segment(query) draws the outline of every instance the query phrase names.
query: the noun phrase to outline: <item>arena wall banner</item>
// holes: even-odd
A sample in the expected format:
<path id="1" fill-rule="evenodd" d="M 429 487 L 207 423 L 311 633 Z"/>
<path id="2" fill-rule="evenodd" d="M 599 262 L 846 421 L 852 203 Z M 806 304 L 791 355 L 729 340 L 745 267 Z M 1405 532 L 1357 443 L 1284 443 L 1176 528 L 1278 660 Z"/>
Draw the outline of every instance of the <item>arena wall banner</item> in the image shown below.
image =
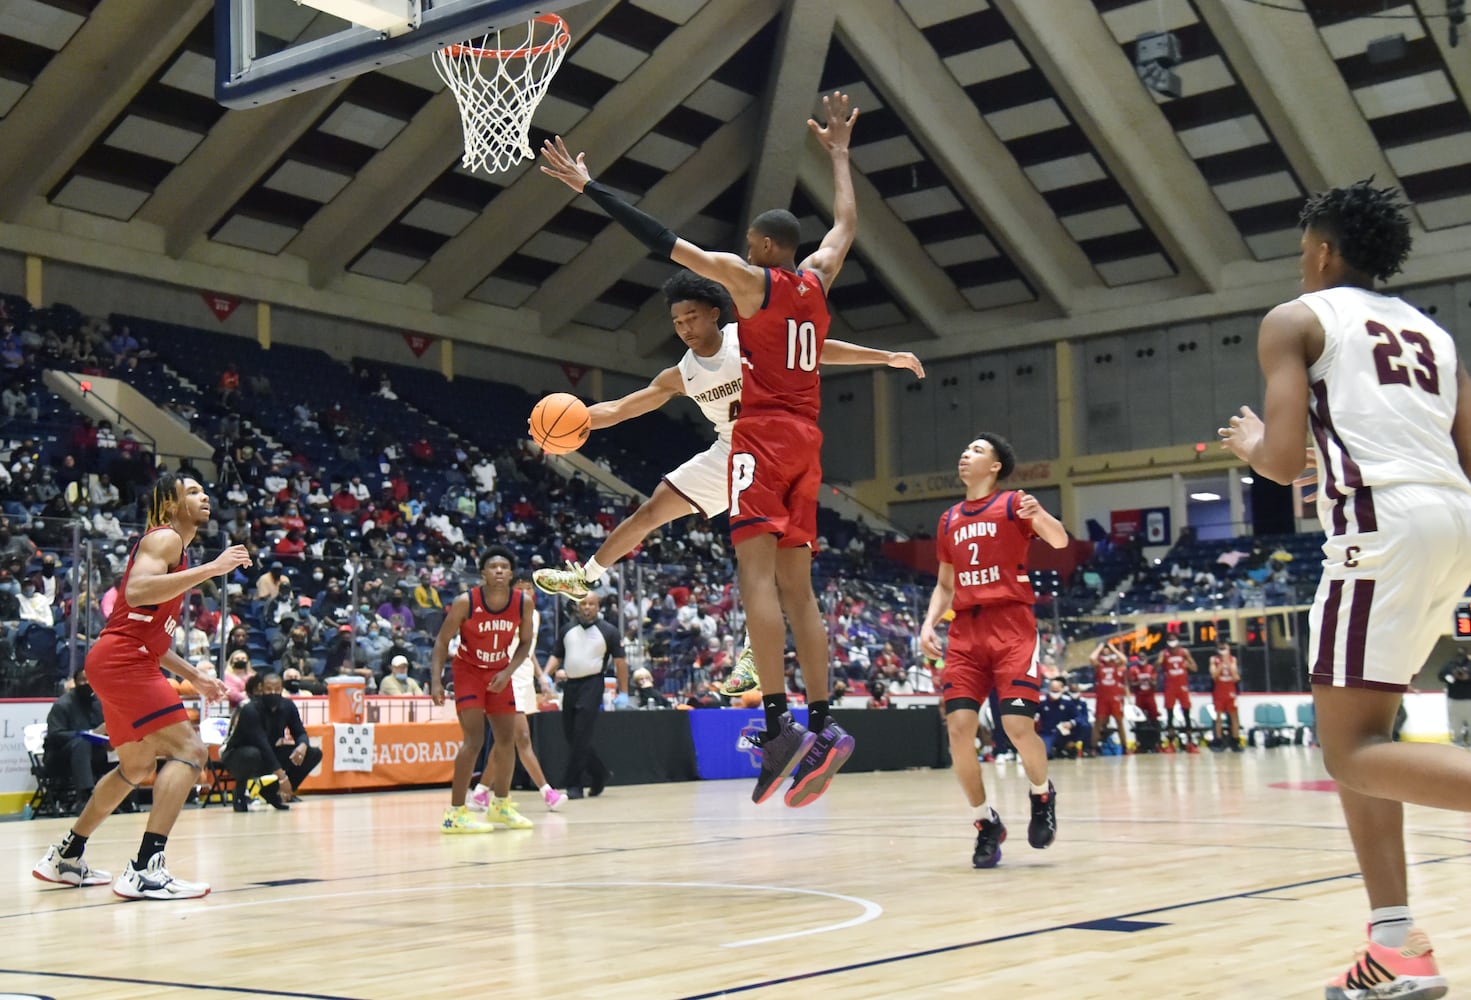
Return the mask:
<path id="1" fill-rule="evenodd" d="M 0 699 L 0 814 L 21 812 L 30 799 L 35 787 L 23 741 L 24 728 L 31 723 L 45 723 L 53 699 Z"/>

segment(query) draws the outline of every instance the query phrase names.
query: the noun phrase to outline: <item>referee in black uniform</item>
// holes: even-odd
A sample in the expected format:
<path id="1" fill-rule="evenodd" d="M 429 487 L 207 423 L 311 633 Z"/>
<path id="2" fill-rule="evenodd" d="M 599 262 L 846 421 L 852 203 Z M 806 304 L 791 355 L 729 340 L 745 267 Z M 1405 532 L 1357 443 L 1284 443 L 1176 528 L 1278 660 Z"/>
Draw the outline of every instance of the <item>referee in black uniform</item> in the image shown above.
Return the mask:
<path id="1" fill-rule="evenodd" d="M 600 617 L 600 599 L 592 593 L 578 600 L 575 618 L 561 628 L 546 667 L 547 674 L 554 675 L 560 666 L 567 678 L 563 689 L 562 724 L 569 747 L 569 757 L 561 786 L 572 799 L 581 798 L 585 785 L 590 796 L 599 796 L 603 791 L 610 773 L 593 748 L 594 731 L 602 703 L 605 669 L 610 658 L 615 666 L 619 702 L 627 703 L 628 671 L 620 634 L 615 626 Z"/>

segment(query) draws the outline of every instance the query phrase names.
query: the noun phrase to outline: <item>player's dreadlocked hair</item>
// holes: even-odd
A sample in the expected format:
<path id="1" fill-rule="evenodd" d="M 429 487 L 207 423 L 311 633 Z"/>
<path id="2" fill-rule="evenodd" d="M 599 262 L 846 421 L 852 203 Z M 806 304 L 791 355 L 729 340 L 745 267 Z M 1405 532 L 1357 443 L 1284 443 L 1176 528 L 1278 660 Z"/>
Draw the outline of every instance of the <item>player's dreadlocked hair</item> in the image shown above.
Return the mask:
<path id="1" fill-rule="evenodd" d="M 1356 270 L 1378 281 L 1384 281 L 1400 271 L 1410 251 L 1412 242 L 1406 203 L 1401 200 L 1399 190 L 1392 187 L 1374 188 L 1371 177 L 1345 187 L 1331 189 L 1308 198 L 1299 218 L 1299 225 L 1304 230 L 1311 228 L 1330 239 L 1347 263 Z"/>
<path id="2" fill-rule="evenodd" d="M 696 302 L 720 309 L 719 323 L 723 325 L 733 320 L 733 307 L 729 294 L 722 285 L 688 270 L 680 270 L 668 279 L 661 288 L 668 305 L 684 301 Z"/>
<path id="3" fill-rule="evenodd" d="M 151 529 L 168 525 L 178 505 L 178 491 L 182 481 L 176 474 L 164 471 L 154 483 L 149 496 L 147 512 L 147 528 Z"/>
<path id="4" fill-rule="evenodd" d="M 1014 470 L 1016 462 L 1014 448 L 1006 438 L 992 432 L 982 432 L 976 435 L 976 440 L 984 440 L 990 444 L 1001 464 L 997 477 L 998 481 L 1004 480 L 1009 477 Z"/>

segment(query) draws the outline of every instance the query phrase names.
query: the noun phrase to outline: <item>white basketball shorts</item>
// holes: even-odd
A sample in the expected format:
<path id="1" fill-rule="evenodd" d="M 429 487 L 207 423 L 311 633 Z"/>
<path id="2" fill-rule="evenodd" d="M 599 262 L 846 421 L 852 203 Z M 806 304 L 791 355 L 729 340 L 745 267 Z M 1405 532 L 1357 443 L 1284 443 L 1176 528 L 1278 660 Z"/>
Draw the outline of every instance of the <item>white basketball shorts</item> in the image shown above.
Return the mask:
<path id="1" fill-rule="evenodd" d="M 1378 530 L 1331 535 L 1324 541 L 1323 573 L 1310 614 L 1309 672 L 1312 683 L 1403 692 L 1426 661 L 1438 639 L 1452 630 L 1454 608 L 1471 582 L 1471 494 L 1444 487 L 1409 484 L 1372 488 L 1372 521 Z"/>
<path id="2" fill-rule="evenodd" d="M 725 512 L 729 504 L 728 471 L 730 448 L 728 442 L 718 439 L 706 450 L 698 454 L 665 476 L 664 481 L 703 516 L 708 519 Z"/>
<path id="3" fill-rule="evenodd" d="M 535 670 L 529 658 L 519 666 L 513 673 L 511 682 L 517 713 L 532 714 L 539 712 L 535 680 Z"/>

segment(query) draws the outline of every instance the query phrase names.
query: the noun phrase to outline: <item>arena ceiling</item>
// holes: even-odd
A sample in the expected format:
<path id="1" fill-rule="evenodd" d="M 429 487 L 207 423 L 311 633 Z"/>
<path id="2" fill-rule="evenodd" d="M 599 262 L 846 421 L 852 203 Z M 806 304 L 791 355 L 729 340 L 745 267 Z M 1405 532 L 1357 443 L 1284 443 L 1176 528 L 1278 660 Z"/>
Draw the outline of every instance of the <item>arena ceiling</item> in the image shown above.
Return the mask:
<path id="1" fill-rule="evenodd" d="M 598 174 L 693 241 L 738 250 L 745 220 L 762 208 L 791 203 L 814 239 L 827 225 L 832 186 L 824 156 L 801 128 L 820 91 L 847 89 L 862 110 L 853 150 L 861 235 L 835 292 L 836 333 L 862 342 L 962 354 L 1005 338 L 1178 299 L 1231 301 L 1232 289 L 1292 275 L 1296 213 L 1307 191 L 1368 176 L 1402 186 L 1413 203 L 1417 238 L 1459 252 L 1471 244 L 1471 44 L 1450 46 L 1445 1 L 1153 0 L 591 0 L 564 10 L 575 42 L 536 117 L 535 137 L 560 131 Z M 73 212 L 150 230 L 170 258 L 222 260 L 269 272 L 271 258 L 295 258 L 317 289 L 359 279 L 426 290 L 435 312 L 452 315 L 478 302 L 513 311 L 547 344 L 574 331 L 625 331 L 624 343 L 644 360 L 673 346 L 657 288 L 669 271 L 591 205 L 526 165 L 492 178 L 463 172 L 457 108 L 423 59 L 254 110 L 230 111 L 215 104 L 211 0 L 6 0 L 0 17 L 0 224 L 63 226 Z M 1152 94 L 1135 75 L 1134 38 L 1161 29 L 1179 38 L 1181 97 Z M 264 28 L 286 41 L 312 35 L 315 11 L 286 4 Z M 1403 34 L 1404 50 L 1388 62 L 1369 59 L 1368 42 Z"/>

